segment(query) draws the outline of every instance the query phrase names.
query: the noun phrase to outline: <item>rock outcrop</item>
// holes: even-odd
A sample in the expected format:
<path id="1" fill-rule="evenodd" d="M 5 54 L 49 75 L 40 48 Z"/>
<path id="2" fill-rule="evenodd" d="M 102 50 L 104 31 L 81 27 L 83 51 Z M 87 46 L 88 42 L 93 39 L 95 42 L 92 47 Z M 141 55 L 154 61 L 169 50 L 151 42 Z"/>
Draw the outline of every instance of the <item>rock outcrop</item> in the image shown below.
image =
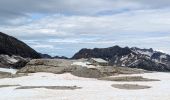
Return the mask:
<path id="1" fill-rule="evenodd" d="M 152 71 L 170 71 L 170 55 L 166 54 L 161 52 L 155 51 L 152 49 L 142 49 L 134 47 L 135 48 L 127 48 L 129 47 L 122 48 L 118 46 L 114 46 L 114 47 L 107 48 L 103 48 L 87 49 L 83 49 L 81 50 L 72 57 L 72 59 L 90 58 L 101 58 L 107 60 L 111 66 L 119 66 L 126 67 L 139 68 Z"/>
<path id="2" fill-rule="evenodd" d="M 125 68 L 109 66 L 103 67 L 89 68 L 77 65 L 73 65 L 73 61 L 74 62 L 78 61 L 76 60 L 57 59 L 33 59 L 24 67 L 20 69 L 17 73 L 31 73 L 42 72 L 46 72 L 58 74 L 66 73 L 70 73 L 76 76 L 90 78 L 97 78 L 109 76 L 116 74 L 134 74 L 146 72 L 143 70 L 139 69 Z"/>
<path id="3" fill-rule="evenodd" d="M 11 56 L 5 55 L 0 55 L 0 67 L 3 68 L 12 68 L 19 69 L 25 66 L 29 61 L 30 60 L 19 56 L 13 56 L 15 55 Z"/>
<path id="4" fill-rule="evenodd" d="M 39 58 L 41 57 L 39 53 L 38 53 L 34 50 L 28 46 L 28 45 L 21 41 L 11 36 L 5 34 L 1 32 L 0 33 L 0 54 L 3 54 L 11 56 L 14 55 L 20 56 L 26 58 Z"/>
<path id="5" fill-rule="evenodd" d="M 18 71 L 18 73 L 31 73 L 42 72 L 46 72 L 58 74 L 61 74 L 65 72 L 70 72 L 72 69 L 72 67 L 70 67 L 72 63 L 71 61 L 60 59 L 35 59 L 31 60 L 28 64 L 27 62 L 27 65 Z"/>

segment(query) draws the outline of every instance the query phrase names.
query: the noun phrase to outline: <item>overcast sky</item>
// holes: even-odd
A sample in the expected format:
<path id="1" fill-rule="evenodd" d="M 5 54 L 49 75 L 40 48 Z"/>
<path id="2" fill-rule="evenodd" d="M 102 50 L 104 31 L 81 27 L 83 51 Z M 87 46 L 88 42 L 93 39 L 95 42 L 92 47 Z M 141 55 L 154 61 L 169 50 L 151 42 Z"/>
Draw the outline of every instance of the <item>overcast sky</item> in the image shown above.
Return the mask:
<path id="1" fill-rule="evenodd" d="M 30 46 L 39 52 L 49 54 L 53 56 L 55 55 L 71 57 L 74 53 L 78 51 L 82 48 L 108 47 L 116 45 L 119 45 L 123 47 L 127 46 L 132 47 L 136 46 L 142 48 L 151 48 L 165 52 L 170 54 L 170 0 L 0 0 L 0 31 L 4 32 L 17 38 L 25 42 Z"/>

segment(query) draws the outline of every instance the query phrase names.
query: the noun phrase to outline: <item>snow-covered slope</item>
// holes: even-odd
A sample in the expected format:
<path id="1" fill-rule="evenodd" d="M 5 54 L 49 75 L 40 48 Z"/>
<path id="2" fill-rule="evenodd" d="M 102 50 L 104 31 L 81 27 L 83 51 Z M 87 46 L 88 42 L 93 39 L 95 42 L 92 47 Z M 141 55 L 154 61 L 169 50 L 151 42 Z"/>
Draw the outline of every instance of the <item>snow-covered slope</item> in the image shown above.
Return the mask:
<path id="1" fill-rule="evenodd" d="M 142 68 L 147 70 L 162 71 L 170 71 L 170 56 L 164 53 L 158 52 L 159 51 L 155 51 L 152 49 L 142 49 L 134 47 L 135 48 L 131 48 L 132 53 L 118 57 L 115 59 L 117 60 L 116 63 L 113 64 L 116 66 L 122 66 L 133 67 Z"/>

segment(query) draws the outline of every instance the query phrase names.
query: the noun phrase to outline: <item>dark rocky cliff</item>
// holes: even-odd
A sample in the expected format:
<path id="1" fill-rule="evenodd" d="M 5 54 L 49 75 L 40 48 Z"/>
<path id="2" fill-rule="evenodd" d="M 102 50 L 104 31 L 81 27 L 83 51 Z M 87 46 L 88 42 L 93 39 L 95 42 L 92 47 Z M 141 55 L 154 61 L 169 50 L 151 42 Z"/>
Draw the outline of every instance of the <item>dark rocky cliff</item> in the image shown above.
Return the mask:
<path id="1" fill-rule="evenodd" d="M 15 55 L 27 58 L 39 58 L 41 57 L 39 53 L 38 53 L 33 49 L 23 42 L 11 36 L 5 34 L 1 32 L 0 33 L 0 54 L 5 54 L 11 56 L 11 55 Z"/>

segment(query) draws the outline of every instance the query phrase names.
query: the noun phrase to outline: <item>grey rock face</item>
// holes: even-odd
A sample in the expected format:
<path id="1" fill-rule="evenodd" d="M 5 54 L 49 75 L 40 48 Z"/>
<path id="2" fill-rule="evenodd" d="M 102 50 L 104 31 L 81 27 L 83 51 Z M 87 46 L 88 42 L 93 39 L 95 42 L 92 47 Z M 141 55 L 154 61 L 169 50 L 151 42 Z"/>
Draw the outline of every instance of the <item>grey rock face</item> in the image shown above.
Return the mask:
<path id="1" fill-rule="evenodd" d="M 19 56 L 13 56 L 15 55 L 11 56 L 5 55 L 0 55 L 0 67 L 9 68 L 14 68 L 18 69 L 24 67 L 29 61 L 29 59 L 23 58 Z"/>

